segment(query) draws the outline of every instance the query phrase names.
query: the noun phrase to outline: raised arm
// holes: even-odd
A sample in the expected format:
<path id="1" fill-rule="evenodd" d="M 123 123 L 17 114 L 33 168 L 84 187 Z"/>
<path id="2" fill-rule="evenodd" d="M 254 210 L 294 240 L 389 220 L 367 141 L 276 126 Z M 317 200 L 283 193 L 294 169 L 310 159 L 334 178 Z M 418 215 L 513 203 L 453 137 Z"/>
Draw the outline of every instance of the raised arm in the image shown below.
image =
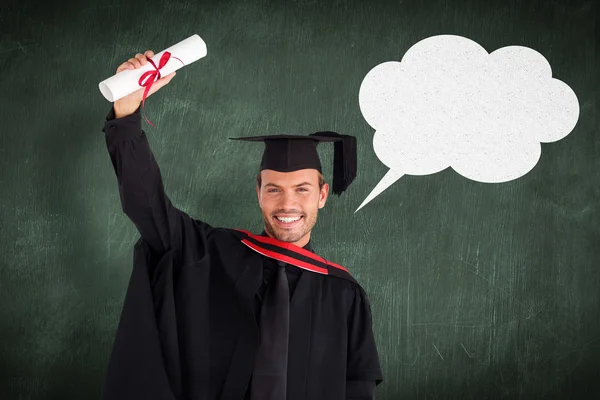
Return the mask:
<path id="1" fill-rule="evenodd" d="M 117 179 L 121 202 L 123 211 L 134 224 L 144 241 L 158 254 L 162 254 L 176 245 L 176 233 L 181 230 L 185 223 L 184 219 L 189 217 L 173 205 L 165 192 L 159 167 L 150 148 L 146 135 L 141 129 L 140 110 L 122 118 L 114 119 L 114 108 L 107 117 L 104 128 L 106 143 Z"/>
<path id="2" fill-rule="evenodd" d="M 145 133 L 141 128 L 141 120 L 140 105 L 144 89 L 141 89 L 115 102 L 106 119 L 104 128 L 106 143 L 117 178 L 123 211 L 135 225 L 142 238 L 156 253 L 161 254 L 178 245 L 181 239 L 180 235 L 184 227 L 191 224 L 190 217 L 172 205 L 164 190 L 160 169 L 151 150 Z M 146 57 L 153 57 L 152 51 L 147 51 L 144 55 L 140 54 L 119 66 L 117 73 L 127 69 L 139 68 L 147 63 Z M 173 79 L 174 73 L 155 82 L 150 92 L 152 94 Z"/>

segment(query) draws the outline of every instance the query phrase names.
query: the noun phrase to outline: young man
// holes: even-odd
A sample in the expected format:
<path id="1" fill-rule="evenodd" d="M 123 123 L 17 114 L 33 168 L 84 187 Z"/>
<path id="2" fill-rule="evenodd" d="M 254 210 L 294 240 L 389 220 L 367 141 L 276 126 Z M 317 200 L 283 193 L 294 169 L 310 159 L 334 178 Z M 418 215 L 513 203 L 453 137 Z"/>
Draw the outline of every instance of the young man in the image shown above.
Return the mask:
<path id="1" fill-rule="evenodd" d="M 111 160 L 117 176 L 123 210 L 142 235 L 134 248 L 134 266 L 106 376 L 103 399 L 179 399 L 324 400 L 373 399 L 376 385 L 383 379 L 372 331 L 371 309 L 365 292 L 344 267 L 322 259 L 313 251 L 310 236 L 319 209 L 324 207 L 330 186 L 323 182 L 316 146 L 320 142 L 335 142 L 335 157 L 333 193 L 341 194 L 352 180 L 356 171 L 356 150 L 353 138 L 328 132 L 306 136 L 279 135 L 237 139 L 264 142 L 265 147 L 256 189 L 265 227 L 259 236 L 240 230 L 213 227 L 186 214 L 172 205 L 164 190 L 160 171 L 141 126 L 140 107 L 142 89 L 114 103 L 103 129 Z M 122 64 L 117 71 L 142 67 L 153 54 L 150 50 Z M 156 82 L 149 94 L 154 93 L 172 79 L 172 74 Z"/>

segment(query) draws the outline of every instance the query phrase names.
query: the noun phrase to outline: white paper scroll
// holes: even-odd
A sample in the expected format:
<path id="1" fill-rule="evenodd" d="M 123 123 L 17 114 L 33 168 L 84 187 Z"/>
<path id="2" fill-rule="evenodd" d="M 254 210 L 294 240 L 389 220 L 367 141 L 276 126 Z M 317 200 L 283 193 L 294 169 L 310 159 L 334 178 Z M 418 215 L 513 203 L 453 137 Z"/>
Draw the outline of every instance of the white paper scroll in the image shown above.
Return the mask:
<path id="1" fill-rule="evenodd" d="M 163 68 L 160 69 L 161 78 L 169 74 L 206 56 L 207 50 L 205 42 L 196 34 L 156 54 L 151 58 L 158 68 L 161 56 L 167 51 L 171 52 L 171 57 Z M 101 92 L 108 101 L 114 102 L 142 88 L 139 83 L 140 77 L 147 71 L 155 70 L 151 63 L 147 64 L 137 69 L 127 70 L 122 71 L 99 83 L 99 88 Z M 179 58 L 183 63 L 176 59 L 175 57 Z"/>

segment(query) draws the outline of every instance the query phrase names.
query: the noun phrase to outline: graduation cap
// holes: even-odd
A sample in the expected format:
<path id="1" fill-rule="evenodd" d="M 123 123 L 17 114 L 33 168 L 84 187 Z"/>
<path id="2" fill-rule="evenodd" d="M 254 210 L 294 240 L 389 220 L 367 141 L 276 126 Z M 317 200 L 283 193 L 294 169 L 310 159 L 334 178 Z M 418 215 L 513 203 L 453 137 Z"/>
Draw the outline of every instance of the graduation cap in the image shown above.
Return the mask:
<path id="1" fill-rule="evenodd" d="M 322 173 L 321 163 L 317 151 L 317 145 L 322 142 L 334 142 L 334 163 L 332 189 L 333 193 L 339 195 L 346 190 L 357 174 L 357 159 L 356 138 L 348 135 L 342 135 L 334 132 L 326 131 L 311 134 L 307 136 L 303 135 L 278 135 L 231 138 L 231 140 L 258 141 L 264 142 L 265 148 L 259 170 L 269 169 L 281 172 L 290 172 L 303 169 L 315 169 Z"/>

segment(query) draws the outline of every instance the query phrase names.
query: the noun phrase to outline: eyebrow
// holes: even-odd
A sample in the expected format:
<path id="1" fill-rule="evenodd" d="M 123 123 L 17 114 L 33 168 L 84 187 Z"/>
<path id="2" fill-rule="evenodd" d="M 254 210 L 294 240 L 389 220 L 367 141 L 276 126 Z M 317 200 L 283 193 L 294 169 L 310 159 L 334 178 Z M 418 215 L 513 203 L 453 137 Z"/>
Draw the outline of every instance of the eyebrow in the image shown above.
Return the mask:
<path id="1" fill-rule="evenodd" d="M 314 186 L 310 183 L 305 181 L 305 182 L 300 183 L 296 185 L 294 185 L 294 187 L 298 187 L 307 185 L 312 186 Z M 282 187 L 273 183 L 269 183 L 264 186 L 266 187 L 274 187 L 278 188 Z"/>

